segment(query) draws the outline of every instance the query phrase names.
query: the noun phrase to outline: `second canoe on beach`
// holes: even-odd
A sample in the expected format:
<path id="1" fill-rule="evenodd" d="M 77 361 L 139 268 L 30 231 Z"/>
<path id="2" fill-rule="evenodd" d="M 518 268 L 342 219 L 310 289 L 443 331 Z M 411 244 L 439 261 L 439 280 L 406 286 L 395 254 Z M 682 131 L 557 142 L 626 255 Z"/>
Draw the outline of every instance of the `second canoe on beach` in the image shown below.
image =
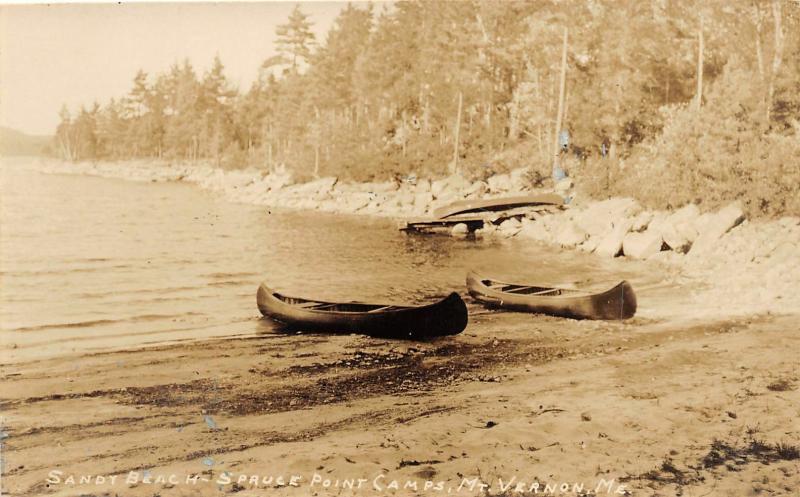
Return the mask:
<path id="1" fill-rule="evenodd" d="M 469 292 L 476 300 L 488 306 L 518 311 L 547 314 L 576 319 L 592 319 L 613 320 L 626 319 L 635 315 L 637 304 L 636 297 L 632 287 L 627 281 L 622 281 L 608 290 L 595 293 L 573 289 L 559 288 L 510 283 L 503 282 L 481 276 L 470 271 L 466 281 Z"/>
<path id="2" fill-rule="evenodd" d="M 329 302 L 288 296 L 278 293 L 262 283 L 258 288 L 257 297 L 258 308 L 263 315 L 297 330 L 333 333 L 358 333 L 374 337 L 402 339 L 421 339 L 458 334 L 464 330 L 468 321 L 467 308 L 460 296 L 454 292 L 440 301 L 427 305 L 418 306 L 362 303 L 358 302 Z"/>

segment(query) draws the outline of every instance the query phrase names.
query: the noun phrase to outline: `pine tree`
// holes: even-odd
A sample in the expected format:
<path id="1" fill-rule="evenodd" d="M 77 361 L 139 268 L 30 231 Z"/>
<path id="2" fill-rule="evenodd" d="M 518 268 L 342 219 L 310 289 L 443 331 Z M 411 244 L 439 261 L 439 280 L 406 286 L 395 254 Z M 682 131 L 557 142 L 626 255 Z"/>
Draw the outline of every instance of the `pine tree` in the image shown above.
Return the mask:
<path id="1" fill-rule="evenodd" d="M 73 136 L 73 132 L 71 115 L 65 103 L 63 104 L 59 113 L 60 122 L 56 129 L 55 138 L 57 142 L 58 148 L 62 157 L 67 160 L 75 160 L 76 158 L 74 151 L 75 147 Z"/>
<path id="2" fill-rule="evenodd" d="M 236 93 L 230 86 L 224 74 L 224 67 L 219 56 L 215 56 L 211 68 L 204 77 L 200 86 L 200 109 L 204 117 L 204 128 L 200 137 L 200 148 L 205 157 L 213 158 L 218 165 L 221 160 L 221 154 L 233 137 L 233 127 L 231 115 L 232 99 Z"/>
<path id="3" fill-rule="evenodd" d="M 310 30 L 312 24 L 308 19 L 309 16 L 301 11 L 299 5 L 296 5 L 289 17 L 288 22 L 277 27 L 276 32 L 277 38 L 276 42 L 279 52 L 285 56 L 287 60 L 291 61 L 293 72 L 297 72 L 299 63 L 308 61 L 311 54 L 311 49 L 314 43 L 315 39 L 314 33 Z"/>
<path id="4" fill-rule="evenodd" d="M 169 156 L 192 160 L 196 160 L 199 156 L 198 144 L 200 131 L 202 126 L 199 82 L 193 67 L 187 59 L 180 65 L 173 65 L 165 84 L 168 90 L 166 113 L 168 120 L 165 131 L 164 141 Z"/>

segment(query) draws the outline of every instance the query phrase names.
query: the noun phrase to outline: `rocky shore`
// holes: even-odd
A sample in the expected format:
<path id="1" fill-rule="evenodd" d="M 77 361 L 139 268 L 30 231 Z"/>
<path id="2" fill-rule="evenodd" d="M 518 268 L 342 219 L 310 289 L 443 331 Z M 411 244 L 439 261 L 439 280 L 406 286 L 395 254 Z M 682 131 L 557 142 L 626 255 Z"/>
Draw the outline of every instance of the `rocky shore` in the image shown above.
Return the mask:
<path id="1" fill-rule="evenodd" d="M 747 220 L 739 206 L 733 203 L 716 212 L 702 212 L 698 206 L 690 204 L 670 212 L 645 210 L 634 198 L 615 198 L 599 201 L 581 197 L 568 178 L 552 188 L 570 200 L 559 212 L 507 220 L 498 225 L 488 223 L 473 234 L 478 239 L 522 239 L 594 253 L 601 257 L 624 257 L 673 267 L 703 286 L 701 305 L 703 313 L 723 313 L 795 312 L 800 306 L 800 299 L 794 290 L 800 281 L 800 217 L 786 217 L 776 220 Z M 80 174 L 147 182 L 182 181 L 223 196 L 231 201 L 280 208 L 315 210 L 325 212 L 402 218 L 429 214 L 435 208 L 462 199 L 488 198 L 529 192 L 524 169 L 494 175 L 485 181 L 471 181 L 458 174 L 433 181 L 413 176 L 394 181 L 363 183 L 349 183 L 326 177 L 303 183 L 295 183 L 290 172 L 279 168 L 271 173 L 253 169 L 228 171 L 207 166 L 145 162 L 127 162 L 71 163 L 47 161 L 40 164 L 42 172 L 60 174 Z M 455 225 L 452 236 L 466 236 L 466 226 Z"/>

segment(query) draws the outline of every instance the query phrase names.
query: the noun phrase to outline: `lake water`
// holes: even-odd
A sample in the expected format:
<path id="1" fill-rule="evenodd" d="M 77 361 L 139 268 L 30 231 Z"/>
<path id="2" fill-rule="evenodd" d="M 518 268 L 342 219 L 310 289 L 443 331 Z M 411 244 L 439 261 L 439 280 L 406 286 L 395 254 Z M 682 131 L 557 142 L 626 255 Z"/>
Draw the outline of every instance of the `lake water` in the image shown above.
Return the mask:
<path id="1" fill-rule="evenodd" d="M 5 159 L 0 170 L 0 337 L 2 341 L 2 363 L 17 362 L 49 356 L 191 339 L 273 333 L 275 328 L 260 316 L 255 304 L 256 286 L 263 280 L 285 293 L 330 300 L 364 300 L 395 303 L 429 301 L 455 290 L 466 296 L 464 278 L 469 267 L 514 280 L 557 283 L 583 280 L 608 281 L 620 278 L 613 262 L 599 263 L 596 258 L 573 252 L 560 252 L 531 242 L 458 240 L 443 236 L 408 235 L 397 230 L 395 221 L 377 218 L 284 211 L 234 203 L 182 183 L 138 183 L 93 177 L 38 173 L 32 159 Z M 471 312 L 480 309 L 467 300 Z"/>

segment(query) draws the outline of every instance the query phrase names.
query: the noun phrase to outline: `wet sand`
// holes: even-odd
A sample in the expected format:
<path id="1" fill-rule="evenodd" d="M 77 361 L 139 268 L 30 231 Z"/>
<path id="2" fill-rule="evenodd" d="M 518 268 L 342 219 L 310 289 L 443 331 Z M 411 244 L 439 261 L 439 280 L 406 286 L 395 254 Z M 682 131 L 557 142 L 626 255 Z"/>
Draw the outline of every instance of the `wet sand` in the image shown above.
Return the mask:
<path id="1" fill-rule="evenodd" d="M 797 385 L 798 315 L 709 320 L 682 320 L 675 301 L 673 319 L 635 318 L 626 322 L 582 322 L 537 316 L 522 324 L 518 315 L 487 312 L 470 317 L 481 331 L 426 343 L 377 340 L 359 336 L 275 335 L 182 343 L 29 362 L 2 367 L 5 443 L 3 492 L 10 495 L 384 495 L 537 495 L 556 488 L 553 495 L 591 495 L 626 491 L 633 495 L 795 495 L 800 485 Z M 670 308 L 670 291 L 649 293 L 663 308 Z M 92 475 L 92 483 L 79 485 L 79 477 Z"/>

